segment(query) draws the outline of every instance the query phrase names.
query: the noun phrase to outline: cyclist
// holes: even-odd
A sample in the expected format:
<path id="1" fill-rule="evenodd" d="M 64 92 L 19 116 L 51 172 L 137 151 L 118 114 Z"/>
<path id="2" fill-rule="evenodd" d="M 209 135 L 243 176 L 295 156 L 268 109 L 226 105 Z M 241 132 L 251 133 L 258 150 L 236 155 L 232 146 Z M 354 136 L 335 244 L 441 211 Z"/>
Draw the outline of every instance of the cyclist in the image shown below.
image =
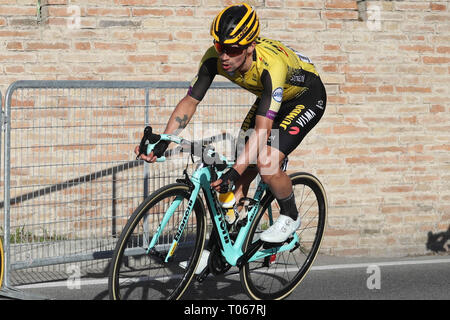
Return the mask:
<path id="1" fill-rule="evenodd" d="M 278 41 L 260 37 L 260 24 L 255 11 L 246 3 L 229 5 L 215 17 L 211 26 L 214 45 L 207 50 L 201 61 L 198 73 L 192 82 L 187 94 L 175 107 L 164 132 L 168 134 L 177 134 L 187 125 L 216 75 L 221 75 L 256 95 L 257 99 L 248 113 L 242 125 L 238 141 L 236 164 L 210 185 L 219 192 L 225 192 L 235 185 L 235 196 L 237 200 L 246 195 L 250 183 L 259 171 L 262 181 L 268 184 L 280 207 L 280 215 L 273 225 L 261 234 L 261 240 L 274 243 L 284 242 L 300 225 L 300 219 L 296 206 L 291 181 L 287 174 L 280 169 L 281 162 L 295 149 L 310 130 L 318 123 L 324 112 L 326 104 L 326 92 L 317 71 L 309 59 Z M 141 155 L 142 159 L 153 163 L 168 147 L 168 142 L 160 141 L 150 155 Z M 135 152 L 139 154 L 137 146 Z"/>

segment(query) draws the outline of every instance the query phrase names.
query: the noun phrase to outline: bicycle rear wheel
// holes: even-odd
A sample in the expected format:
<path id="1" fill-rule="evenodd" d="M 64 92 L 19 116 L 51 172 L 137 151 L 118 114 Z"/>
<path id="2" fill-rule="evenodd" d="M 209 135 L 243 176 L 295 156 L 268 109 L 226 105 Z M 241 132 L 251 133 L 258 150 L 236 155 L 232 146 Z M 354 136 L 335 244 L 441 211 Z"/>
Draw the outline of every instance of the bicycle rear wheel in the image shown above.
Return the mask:
<path id="1" fill-rule="evenodd" d="M 116 300 L 122 299 L 133 300 L 149 300 L 180 299 L 193 277 L 201 253 L 203 249 L 206 235 L 206 213 L 201 197 L 197 198 L 188 221 L 182 221 L 183 215 L 188 206 L 190 195 L 188 186 L 181 184 L 173 184 L 160 189 L 148 197 L 135 211 L 129 219 L 119 238 L 111 261 L 109 277 L 109 290 L 110 298 Z M 155 247 L 151 252 L 147 254 L 147 248 L 165 213 L 175 200 L 180 202 L 161 234 Z M 166 263 L 165 259 L 181 223 L 185 223 L 184 231 L 179 240 L 173 255 Z M 187 265 L 179 264 L 187 261 Z"/>
<path id="2" fill-rule="evenodd" d="M 312 175 L 305 173 L 296 173 L 291 176 L 298 212 L 302 219 L 301 227 L 296 231 L 301 243 L 292 250 L 282 252 L 264 259 L 245 264 L 240 270 L 241 282 L 246 293 L 253 299 L 284 299 L 301 283 L 314 261 L 319 251 L 326 223 L 327 207 L 327 202 L 324 189 L 319 180 Z M 261 201 L 260 209 L 251 227 L 243 246 L 244 253 L 253 242 L 258 240 L 261 233 L 273 222 L 269 217 L 269 207 L 271 210 L 274 221 L 279 215 L 279 205 L 272 194 L 268 193 Z"/>

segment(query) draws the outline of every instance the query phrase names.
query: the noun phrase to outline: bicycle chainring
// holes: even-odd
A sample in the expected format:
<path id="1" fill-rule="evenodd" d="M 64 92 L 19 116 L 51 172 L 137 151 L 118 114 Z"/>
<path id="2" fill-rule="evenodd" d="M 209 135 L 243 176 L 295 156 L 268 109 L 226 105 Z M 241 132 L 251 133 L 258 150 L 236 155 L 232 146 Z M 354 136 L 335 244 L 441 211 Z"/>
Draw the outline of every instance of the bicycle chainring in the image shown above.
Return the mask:
<path id="1" fill-rule="evenodd" d="M 228 271 L 231 267 L 231 265 L 227 263 L 220 250 L 219 246 L 214 246 L 211 251 L 208 262 L 209 269 L 212 274 L 214 275 L 218 275 L 223 274 Z"/>

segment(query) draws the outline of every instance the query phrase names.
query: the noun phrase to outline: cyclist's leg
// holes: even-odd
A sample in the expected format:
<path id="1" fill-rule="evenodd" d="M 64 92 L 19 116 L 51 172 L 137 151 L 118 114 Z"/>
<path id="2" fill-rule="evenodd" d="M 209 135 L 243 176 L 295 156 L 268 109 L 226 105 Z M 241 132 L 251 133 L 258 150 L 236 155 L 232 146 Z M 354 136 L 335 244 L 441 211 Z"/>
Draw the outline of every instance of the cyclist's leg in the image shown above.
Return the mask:
<path id="1" fill-rule="evenodd" d="M 277 243 L 283 242 L 290 237 L 290 235 L 298 229 L 301 223 L 295 201 L 295 198 L 290 177 L 280 168 L 281 164 L 285 157 L 283 153 L 276 149 L 267 145 L 260 154 L 258 161 L 258 168 L 262 179 L 270 188 L 280 207 L 280 215 L 272 226 L 262 233 L 260 239 L 266 242 Z"/>
<path id="2" fill-rule="evenodd" d="M 277 138 L 274 139 L 275 143 L 271 143 L 271 146 L 277 149 L 287 156 L 298 147 L 307 134 L 314 128 L 324 114 L 326 106 L 326 94 L 324 86 L 320 79 L 317 79 L 314 85 L 299 97 L 291 101 L 285 102 L 281 105 L 280 109 L 284 109 L 281 116 L 276 119 L 272 130 Z"/>
<path id="3" fill-rule="evenodd" d="M 236 148 L 236 160 L 239 154 L 244 150 L 245 145 L 255 126 L 256 110 L 259 104 L 260 100 L 258 97 L 247 114 L 241 126 L 238 137 Z M 234 191 L 237 202 L 243 197 L 247 196 L 250 184 L 254 179 L 258 173 L 258 171 L 255 163 L 251 163 L 241 176 L 237 183 Z"/>
<path id="4" fill-rule="evenodd" d="M 265 146 L 261 152 L 258 158 L 258 170 L 264 183 L 268 184 L 272 192 L 277 199 L 287 198 L 292 192 L 292 185 L 291 180 L 284 170 L 281 169 L 281 165 L 285 158 L 285 154 L 277 149 L 270 146 Z"/>
<path id="5" fill-rule="evenodd" d="M 239 180 L 237 181 L 234 192 L 237 203 L 242 197 L 246 197 L 248 193 L 249 188 L 252 181 L 254 180 L 258 173 L 256 166 L 251 166 L 246 169 L 246 170 L 241 176 Z M 238 209 L 241 210 L 241 208 Z"/>
<path id="6" fill-rule="evenodd" d="M 258 158 L 258 167 L 263 181 L 269 185 L 271 190 L 278 202 L 281 210 L 281 215 L 279 220 L 260 237 L 265 241 L 272 242 L 277 242 L 284 241 L 294 231 L 300 226 L 300 222 L 290 179 L 284 171 L 280 170 L 280 164 L 284 157 L 290 154 L 301 142 L 304 138 L 318 122 L 324 113 L 326 102 L 326 94 L 322 83 L 319 79 L 315 86 L 310 89 L 298 98 L 285 103 L 281 107 L 282 115 L 276 119 L 271 134 L 272 138 L 268 143 L 269 145 L 260 154 Z"/>
<path id="7" fill-rule="evenodd" d="M 279 116 L 275 119 L 271 134 L 272 138 L 268 143 L 267 151 L 263 151 L 258 159 L 258 166 L 264 182 L 266 180 L 275 196 L 278 200 L 287 197 L 292 191 L 292 185 L 288 176 L 280 169 L 280 164 L 286 156 L 296 149 L 305 137 L 319 121 L 324 113 L 326 102 L 326 94 L 325 89 L 319 78 L 316 83 L 298 98 L 283 103 L 280 108 Z"/>

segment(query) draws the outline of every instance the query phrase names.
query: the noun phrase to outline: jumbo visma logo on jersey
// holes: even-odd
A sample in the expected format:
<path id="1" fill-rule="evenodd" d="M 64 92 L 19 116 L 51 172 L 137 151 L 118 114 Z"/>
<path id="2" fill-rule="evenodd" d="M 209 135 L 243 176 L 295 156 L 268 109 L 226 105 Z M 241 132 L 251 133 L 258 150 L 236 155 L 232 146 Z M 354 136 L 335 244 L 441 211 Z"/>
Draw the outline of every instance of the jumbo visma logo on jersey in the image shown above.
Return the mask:
<path id="1" fill-rule="evenodd" d="M 290 126 L 295 119 L 295 123 L 302 127 L 302 128 L 312 120 L 316 115 L 315 111 L 309 110 L 305 111 L 304 114 L 301 114 L 305 107 L 304 105 L 297 105 L 283 120 L 279 126 L 285 130 L 287 130 L 288 126 Z M 290 130 L 289 134 L 290 133 L 292 134 L 296 134 L 300 131 L 296 131 Z"/>
<path id="2" fill-rule="evenodd" d="M 287 126 L 289 126 L 292 122 L 302 111 L 305 107 L 304 105 L 297 105 L 283 120 L 280 125 L 284 130 L 287 130 Z"/>

